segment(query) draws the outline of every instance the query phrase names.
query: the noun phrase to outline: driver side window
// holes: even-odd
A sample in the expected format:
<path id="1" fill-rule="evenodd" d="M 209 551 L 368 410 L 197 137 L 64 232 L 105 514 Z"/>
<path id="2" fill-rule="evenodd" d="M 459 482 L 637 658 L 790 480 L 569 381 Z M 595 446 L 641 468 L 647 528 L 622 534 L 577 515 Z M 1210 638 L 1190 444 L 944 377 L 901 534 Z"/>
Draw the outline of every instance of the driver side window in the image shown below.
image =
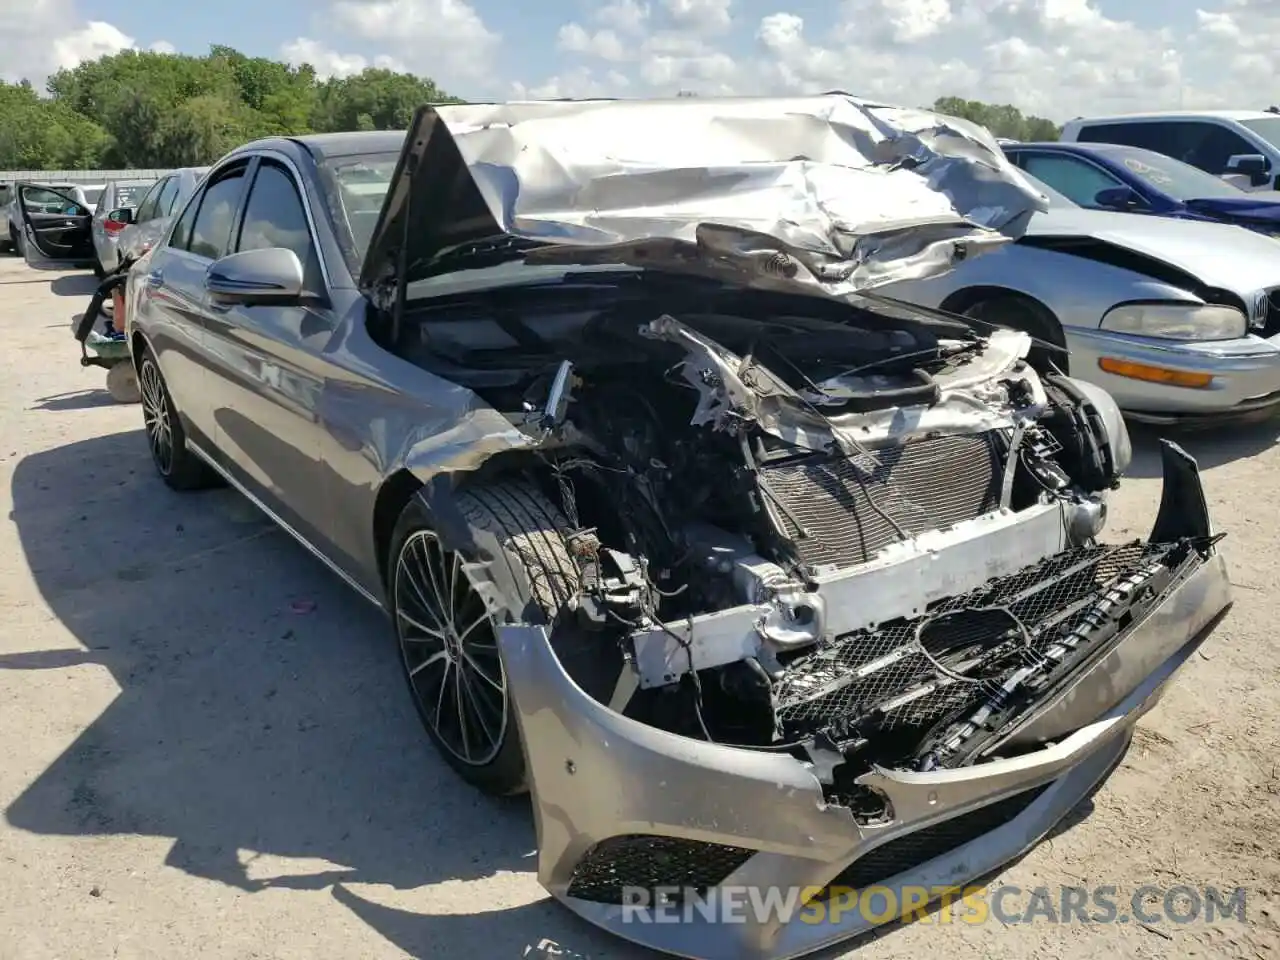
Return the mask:
<path id="1" fill-rule="evenodd" d="M 1081 206 L 1097 208 L 1095 197 L 1102 190 L 1125 186 L 1122 181 L 1097 167 L 1072 157 L 1044 154 L 1024 154 L 1023 168 L 1030 174 Z"/>

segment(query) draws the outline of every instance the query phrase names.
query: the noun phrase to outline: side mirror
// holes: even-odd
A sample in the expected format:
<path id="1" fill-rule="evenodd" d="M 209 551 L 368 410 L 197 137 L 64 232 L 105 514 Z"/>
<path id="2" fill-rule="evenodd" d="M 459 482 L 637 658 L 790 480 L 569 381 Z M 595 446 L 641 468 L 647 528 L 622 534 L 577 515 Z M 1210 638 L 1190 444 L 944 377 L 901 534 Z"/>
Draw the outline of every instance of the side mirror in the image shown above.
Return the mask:
<path id="1" fill-rule="evenodd" d="M 135 211 L 130 207 L 114 209 L 107 214 L 105 219 L 110 222 L 119 224 L 122 226 L 134 223 Z"/>
<path id="2" fill-rule="evenodd" d="M 223 304 L 248 303 L 283 303 L 295 301 L 302 297 L 304 286 L 303 267 L 297 255 L 291 250 L 284 248 L 262 248 L 227 255 L 211 264 L 206 274 L 205 287 L 214 300 Z"/>
<path id="3" fill-rule="evenodd" d="M 1095 195 L 1094 202 L 1097 206 L 1115 210 L 1126 211 L 1131 210 L 1139 206 L 1141 201 L 1137 194 L 1130 188 L 1125 186 L 1102 189 Z"/>
<path id="4" fill-rule="evenodd" d="M 1231 174 L 1241 174 L 1249 177 L 1252 185 L 1258 186 L 1267 182 L 1270 169 L 1270 164 L 1266 157 L 1260 154 L 1242 154 L 1229 157 L 1225 173 Z"/>

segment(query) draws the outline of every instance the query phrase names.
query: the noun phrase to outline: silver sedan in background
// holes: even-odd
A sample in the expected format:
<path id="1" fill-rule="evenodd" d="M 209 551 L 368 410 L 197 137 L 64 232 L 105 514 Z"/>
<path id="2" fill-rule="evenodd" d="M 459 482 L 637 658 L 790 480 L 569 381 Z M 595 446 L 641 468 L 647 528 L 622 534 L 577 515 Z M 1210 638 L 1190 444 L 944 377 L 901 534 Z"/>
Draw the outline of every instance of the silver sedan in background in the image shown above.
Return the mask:
<path id="1" fill-rule="evenodd" d="M 190 167 L 172 171 L 155 182 L 134 209 L 126 207 L 108 212 L 108 218 L 121 224 L 110 262 L 104 258 L 101 263 L 105 273 L 113 272 L 126 263 L 141 256 L 167 227 L 173 210 L 181 208 L 192 194 L 208 169 L 207 167 Z"/>
<path id="2" fill-rule="evenodd" d="M 153 178 L 142 179 L 111 181 L 107 183 L 98 201 L 92 220 L 91 231 L 94 250 L 94 272 L 99 278 L 114 269 L 118 261 L 117 245 L 120 234 L 128 223 L 121 217 L 114 218 L 110 215 L 124 209 L 135 210 L 149 188 L 157 181 Z"/>
<path id="3" fill-rule="evenodd" d="M 886 286 L 877 292 L 919 305 L 940 308 L 986 322 L 1017 328 L 1070 351 L 1058 364 L 1069 364 L 1071 375 L 1105 388 L 1133 420 L 1165 423 L 1264 418 L 1280 407 L 1280 247 L 1274 239 L 1234 225 L 1137 216 L 1084 209 L 1033 177 L 1026 177 L 1050 198 L 1049 210 L 1033 214 L 1025 237 L 995 252 L 961 262 L 949 274 Z"/>

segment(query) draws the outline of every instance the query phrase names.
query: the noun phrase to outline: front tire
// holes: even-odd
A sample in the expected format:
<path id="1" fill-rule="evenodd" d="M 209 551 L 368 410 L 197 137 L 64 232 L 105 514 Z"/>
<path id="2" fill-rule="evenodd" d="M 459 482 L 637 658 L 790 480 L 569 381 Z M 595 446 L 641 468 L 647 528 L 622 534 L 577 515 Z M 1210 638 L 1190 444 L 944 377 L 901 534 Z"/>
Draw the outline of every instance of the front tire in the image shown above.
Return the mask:
<path id="1" fill-rule="evenodd" d="M 155 357 L 149 347 L 144 349 L 138 369 L 138 384 L 148 445 L 157 471 L 167 486 L 178 491 L 203 489 L 216 483 L 216 474 L 202 459 L 189 448 L 180 416 L 174 405 Z"/>
<path id="2" fill-rule="evenodd" d="M 1052 312 L 1038 302 L 1026 297 L 1014 295 L 1000 295 L 985 299 L 971 305 L 963 311 L 963 315 L 987 323 L 1010 328 L 1024 332 L 1038 339 L 1062 348 L 1066 346 L 1065 337 L 1059 322 Z M 1028 357 L 1032 365 L 1040 369 L 1046 369 L 1046 361 L 1050 361 L 1065 372 L 1068 368 L 1067 355 L 1033 346 Z"/>
<path id="3" fill-rule="evenodd" d="M 416 710 L 431 740 L 449 765 L 468 783 L 489 795 L 512 795 L 527 791 L 525 762 L 515 713 L 497 643 L 497 628 L 503 616 L 489 610 L 462 565 L 487 557 L 506 567 L 501 573 L 519 608 L 509 614 L 526 622 L 551 623 L 559 609 L 578 589 L 580 578 L 562 537 L 569 525 L 557 508 L 533 486 L 522 481 L 481 486 L 460 495 L 456 502 L 468 524 L 468 556 L 448 548 L 432 529 L 432 518 L 421 493 L 415 494 L 402 513 L 392 537 L 388 567 L 389 601 L 404 672 Z"/>

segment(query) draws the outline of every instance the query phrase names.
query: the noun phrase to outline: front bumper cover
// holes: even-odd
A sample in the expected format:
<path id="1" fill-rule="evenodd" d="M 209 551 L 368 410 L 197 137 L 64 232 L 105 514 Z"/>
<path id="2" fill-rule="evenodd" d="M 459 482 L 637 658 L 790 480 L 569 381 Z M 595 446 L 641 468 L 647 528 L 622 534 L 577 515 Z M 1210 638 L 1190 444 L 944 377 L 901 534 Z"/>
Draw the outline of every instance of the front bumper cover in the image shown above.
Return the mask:
<path id="1" fill-rule="evenodd" d="M 500 644 L 525 747 L 539 841 L 539 881 L 580 916 L 622 937 L 671 954 L 706 960 L 783 960 L 808 954 L 895 918 L 852 909 L 816 924 L 799 910 L 736 914 L 676 910 L 676 922 L 655 922 L 633 906 L 577 896 L 585 870 L 600 880 L 599 854 L 618 856 L 638 842 L 672 867 L 672 883 L 736 889 L 811 890 L 836 885 L 923 889 L 958 887 L 987 874 L 1033 846 L 1108 774 L 1124 754 L 1138 719 L 1157 702 L 1171 677 L 1223 618 L 1233 600 L 1222 556 L 1213 552 L 1086 670 L 1027 715 L 1003 741 L 1030 752 L 974 766 L 920 773 L 879 768 L 859 781 L 890 798 L 893 818 L 873 824 L 858 823 L 850 809 L 829 804 L 811 767 L 790 756 L 729 747 L 680 737 L 623 717 L 587 695 L 560 666 L 542 626 L 514 625 L 501 628 Z M 1152 539 L 1208 533 L 1209 522 L 1194 460 L 1166 443 L 1164 495 Z"/>

